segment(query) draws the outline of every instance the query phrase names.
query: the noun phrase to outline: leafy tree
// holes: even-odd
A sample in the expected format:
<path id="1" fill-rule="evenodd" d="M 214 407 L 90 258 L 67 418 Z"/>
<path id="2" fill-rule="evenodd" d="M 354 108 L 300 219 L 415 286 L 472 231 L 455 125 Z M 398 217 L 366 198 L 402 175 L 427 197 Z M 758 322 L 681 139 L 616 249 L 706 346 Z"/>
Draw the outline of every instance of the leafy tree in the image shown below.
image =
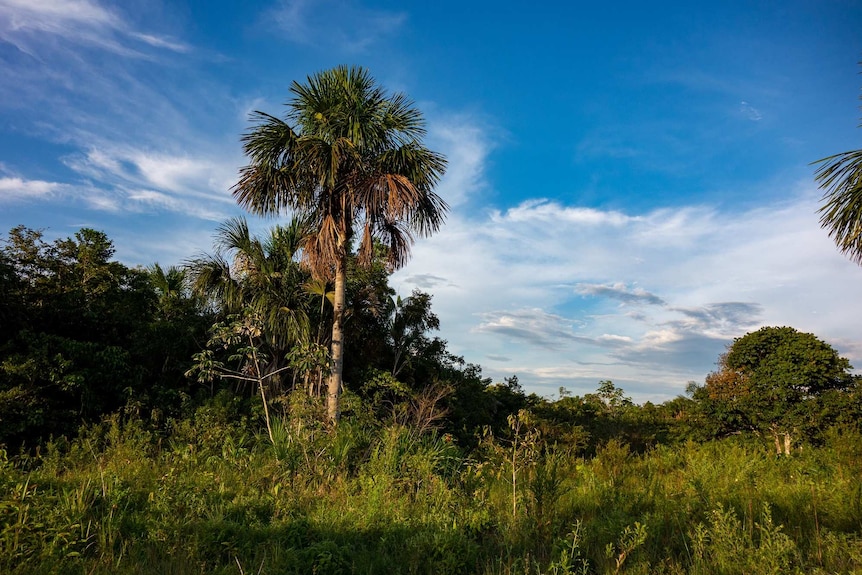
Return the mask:
<path id="1" fill-rule="evenodd" d="M 344 389 L 360 387 L 369 368 L 387 371 L 391 370 L 391 348 L 388 338 L 389 305 L 395 293 L 389 284 L 390 273 L 386 264 L 386 249 L 378 245 L 371 262 L 359 262 L 357 256 L 352 254 L 348 257 L 343 318 L 343 341 L 344 360 L 342 380 Z M 328 311 L 335 311 L 331 305 Z"/>
<path id="2" fill-rule="evenodd" d="M 428 331 L 439 329 L 439 319 L 431 310 L 431 298 L 430 294 L 414 290 L 411 296 L 403 299 L 399 296 L 391 300 L 389 327 L 389 341 L 394 355 L 391 373 L 396 378 L 404 368 L 410 365 L 414 359 L 420 356 L 432 343 L 426 335 Z"/>
<path id="3" fill-rule="evenodd" d="M 157 262 L 146 269 L 151 288 L 157 300 L 145 331 L 141 332 L 130 347 L 137 361 L 146 366 L 145 377 L 149 384 L 141 401 L 150 404 L 161 414 L 166 410 L 174 410 L 184 395 L 194 394 L 196 388 L 184 374 L 189 369 L 192 355 L 200 350 L 206 342 L 207 331 L 215 320 L 214 314 L 207 308 L 206 301 L 193 293 L 187 268 L 171 266 L 164 270 Z"/>
<path id="4" fill-rule="evenodd" d="M 778 453 L 789 454 L 794 437 L 814 432 L 826 423 L 817 417 L 823 405 L 823 399 L 835 393 L 843 393 L 852 389 L 854 382 L 849 361 L 841 356 L 829 345 L 809 333 L 803 333 L 789 327 L 765 327 L 735 340 L 719 361 L 719 369 L 707 377 L 705 385 L 694 391 L 694 399 L 698 400 L 702 410 L 718 435 L 742 431 L 753 431 L 772 435 Z"/>
<path id="5" fill-rule="evenodd" d="M 276 214 L 288 208 L 309 216 L 314 232 L 303 245 L 303 255 L 316 277 L 334 279 L 334 304 L 331 346 L 332 365 L 327 394 L 328 416 L 333 422 L 338 420 L 344 358 L 344 321 L 348 256 L 357 238 L 359 261 L 369 263 L 374 257 L 375 240 L 386 246 L 391 269 L 405 264 L 415 233 L 426 236 L 440 228 L 447 206 L 432 190 L 445 168 L 445 158 L 421 145 L 425 130 L 422 115 L 404 94 L 387 95 L 364 68 L 339 67 L 310 76 L 305 83 L 293 82 L 286 120 L 256 111 L 257 124 L 243 137 L 244 149 L 250 159 L 233 191 L 240 205 L 257 214 Z"/>
<path id="6" fill-rule="evenodd" d="M 147 269 L 150 281 L 158 299 L 159 315 L 168 318 L 183 315 L 185 306 L 198 304 L 189 287 L 188 275 L 186 269 L 175 266 L 163 269 L 157 262 Z"/>
<path id="7" fill-rule="evenodd" d="M 14 265 L 4 251 L 0 251 L 0 342 L 4 342 L 16 332 L 23 318 L 23 314 L 20 303 L 15 296 L 20 292 L 19 279 Z"/>
<path id="8" fill-rule="evenodd" d="M 145 271 L 129 268 L 112 260 L 114 246 L 104 233 L 84 228 L 73 237 L 45 243 L 42 232 L 20 226 L 11 230 L 2 248 L 3 282 L 10 322 L 4 325 L 0 347 L 0 441 L 36 440 L 49 434 L 67 432 L 83 420 L 90 420 L 120 407 L 144 388 L 147 359 L 135 354 L 135 343 L 141 340 L 155 306 L 155 297 Z"/>
<path id="9" fill-rule="evenodd" d="M 185 374 L 189 377 L 196 377 L 201 384 L 211 382 L 218 377 L 256 384 L 261 398 L 266 426 L 269 438 L 274 443 L 267 390 L 271 382 L 281 372 L 292 368 L 289 366 L 273 369 L 273 362 L 261 347 L 261 343 L 264 338 L 263 321 L 251 311 L 246 311 L 242 316 L 229 316 L 228 322 L 215 324 L 212 329 L 212 336 L 208 344 L 208 348 L 194 355 L 195 365 Z M 231 354 L 227 359 L 230 365 L 218 360 L 211 349 L 220 347 L 229 350 Z"/>
<path id="10" fill-rule="evenodd" d="M 591 400 L 597 399 L 601 406 L 601 410 L 613 418 L 619 416 L 624 410 L 633 406 L 632 399 L 626 396 L 624 390 L 615 386 L 612 381 L 608 380 L 599 381 L 599 386 L 595 394 L 590 394 L 584 399 Z"/>

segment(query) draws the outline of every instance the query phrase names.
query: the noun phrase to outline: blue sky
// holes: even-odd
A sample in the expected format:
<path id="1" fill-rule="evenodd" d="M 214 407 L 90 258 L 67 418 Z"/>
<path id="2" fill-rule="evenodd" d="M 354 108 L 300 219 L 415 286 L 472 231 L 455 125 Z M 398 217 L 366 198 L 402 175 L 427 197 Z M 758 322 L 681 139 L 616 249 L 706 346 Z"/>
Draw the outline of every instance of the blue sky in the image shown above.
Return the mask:
<path id="1" fill-rule="evenodd" d="M 0 0 L 0 230 L 20 225 L 43 229 L 48 238 L 69 236 L 83 225 L 103 230 L 115 241 L 118 259 L 129 265 L 174 264 L 209 248 L 217 223 L 240 212 L 229 192 L 244 161 L 239 140 L 253 109 L 280 114 L 291 82 L 339 64 L 365 65 L 388 90 L 408 93 L 428 119 L 427 145 L 449 157 L 449 169 L 438 190 L 452 206 L 443 231 L 415 245 L 413 260 L 391 280 L 402 295 L 417 287 L 430 292 L 450 347 L 496 379 L 516 373 L 528 390 L 551 396 L 562 386 L 582 395 L 609 378 L 639 401 L 669 399 L 704 378 L 731 339 L 764 325 L 788 325 L 817 334 L 862 368 L 862 307 L 859 302 L 862 269 L 839 254 L 817 222 L 818 192 L 810 161 L 860 146 L 859 111 L 862 3 L 856 1 L 675 3 L 366 2 L 346 0 L 300 0 L 256 3 L 69 0 Z"/>

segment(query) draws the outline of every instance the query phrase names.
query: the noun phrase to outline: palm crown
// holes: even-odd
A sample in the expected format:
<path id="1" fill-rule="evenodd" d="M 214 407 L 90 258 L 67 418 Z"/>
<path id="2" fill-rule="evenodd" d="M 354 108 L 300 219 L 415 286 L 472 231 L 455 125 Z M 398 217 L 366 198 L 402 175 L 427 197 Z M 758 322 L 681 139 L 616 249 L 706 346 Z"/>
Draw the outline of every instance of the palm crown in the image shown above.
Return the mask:
<path id="1" fill-rule="evenodd" d="M 340 67 L 308 78 L 306 85 L 293 82 L 286 121 L 262 112 L 253 114 L 259 124 L 243 137 L 244 148 L 251 161 L 243 170 L 233 192 L 240 205 L 259 215 L 275 214 L 286 209 L 302 212 L 313 219 L 315 232 L 306 244 L 305 258 L 317 276 L 332 276 L 331 264 L 348 250 L 357 230 L 361 230 L 358 252 L 360 259 L 367 262 L 371 258 L 374 239 L 387 246 L 390 265 L 394 268 L 406 263 L 415 234 L 428 235 L 439 229 L 447 210 L 445 202 L 431 190 L 445 169 L 445 158 L 420 144 L 425 131 L 422 115 L 403 94 L 388 97 L 364 69 Z"/>

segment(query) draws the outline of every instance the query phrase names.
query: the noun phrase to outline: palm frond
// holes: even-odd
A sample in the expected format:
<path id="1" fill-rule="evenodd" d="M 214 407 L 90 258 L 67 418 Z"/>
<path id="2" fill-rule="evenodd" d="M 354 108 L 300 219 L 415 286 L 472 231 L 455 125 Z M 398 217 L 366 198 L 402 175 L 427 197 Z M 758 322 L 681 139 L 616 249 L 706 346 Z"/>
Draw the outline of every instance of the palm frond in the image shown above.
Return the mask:
<path id="1" fill-rule="evenodd" d="M 814 164 L 820 164 L 815 173 L 815 178 L 824 191 L 823 204 L 819 210 L 821 226 L 828 230 L 829 236 L 834 240 L 840 251 L 849 257 L 858 264 L 862 265 L 862 150 L 856 150 L 835 155 L 819 160 Z"/>

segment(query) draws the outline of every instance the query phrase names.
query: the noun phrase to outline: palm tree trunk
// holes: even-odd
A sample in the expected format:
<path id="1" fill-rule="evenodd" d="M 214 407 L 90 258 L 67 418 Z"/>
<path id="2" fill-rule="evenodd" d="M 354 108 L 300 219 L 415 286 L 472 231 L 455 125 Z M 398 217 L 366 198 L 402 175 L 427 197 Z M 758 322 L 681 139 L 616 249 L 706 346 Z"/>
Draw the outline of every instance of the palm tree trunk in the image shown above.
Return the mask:
<path id="1" fill-rule="evenodd" d="M 263 405 L 266 425 L 270 441 L 274 445 L 274 440 L 271 425 L 267 399 L 264 386 L 263 377 L 261 373 L 260 366 L 255 345 L 250 335 L 249 338 L 249 342 L 251 347 L 253 360 L 257 383 L 258 383 Z"/>
<path id="2" fill-rule="evenodd" d="M 336 423 L 340 418 L 340 398 L 342 387 L 342 378 L 344 357 L 343 326 L 344 313 L 346 298 L 346 255 L 343 251 L 336 262 L 333 320 L 331 348 L 331 357 L 332 361 L 327 393 L 327 406 L 328 418 L 331 423 Z"/>

